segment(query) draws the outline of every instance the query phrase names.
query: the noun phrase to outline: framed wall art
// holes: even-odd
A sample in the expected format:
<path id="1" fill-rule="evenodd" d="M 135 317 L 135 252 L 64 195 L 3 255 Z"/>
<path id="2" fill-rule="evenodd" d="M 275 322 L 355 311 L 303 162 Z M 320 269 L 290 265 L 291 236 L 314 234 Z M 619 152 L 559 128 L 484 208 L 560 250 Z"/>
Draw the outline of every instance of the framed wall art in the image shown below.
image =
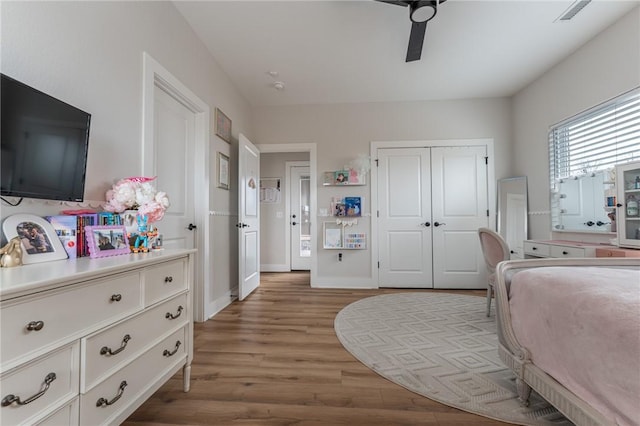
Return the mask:
<path id="1" fill-rule="evenodd" d="M 216 135 L 228 143 L 231 143 L 231 136 L 232 122 L 220 109 L 216 108 L 216 117 L 215 115 L 216 123 Z"/>
<path id="2" fill-rule="evenodd" d="M 224 154 L 220 152 L 217 152 L 217 187 L 222 189 L 229 190 L 230 179 L 229 172 L 229 157 Z"/>
<path id="3" fill-rule="evenodd" d="M 16 214 L 6 218 L 3 223 L 3 231 L 7 240 L 10 240 L 15 237 L 19 237 L 23 253 L 22 258 L 23 265 L 56 260 L 68 259 L 67 254 L 55 230 L 51 224 L 43 218 L 32 214 Z"/>
<path id="4" fill-rule="evenodd" d="M 113 226 L 108 226 L 89 226 L 85 227 L 85 232 L 90 255 L 91 258 L 97 258 L 131 253 L 127 238 L 127 232 L 125 226 L 121 225 Z"/>

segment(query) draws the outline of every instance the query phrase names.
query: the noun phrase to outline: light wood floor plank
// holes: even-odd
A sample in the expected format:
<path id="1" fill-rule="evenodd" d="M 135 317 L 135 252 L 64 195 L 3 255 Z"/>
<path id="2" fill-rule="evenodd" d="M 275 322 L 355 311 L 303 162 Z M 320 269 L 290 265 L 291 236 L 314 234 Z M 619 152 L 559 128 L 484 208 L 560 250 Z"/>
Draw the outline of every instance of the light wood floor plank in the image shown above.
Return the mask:
<path id="1" fill-rule="evenodd" d="M 342 347 L 335 334 L 333 324 L 336 314 L 345 306 L 364 297 L 406 291 L 389 289 L 365 290 L 317 289 L 309 287 L 309 273 L 262 273 L 261 287 L 244 302 L 235 302 L 207 322 L 195 325 L 191 391 L 187 393 L 182 392 L 182 378 L 180 372 L 163 386 L 123 424 L 130 426 L 219 425 L 298 425 L 309 426 L 346 425 L 350 426 L 367 425 L 497 426 L 506 424 L 452 408 L 411 392 L 383 378 L 360 363 Z M 485 291 L 456 291 L 462 293 L 484 297 Z"/>

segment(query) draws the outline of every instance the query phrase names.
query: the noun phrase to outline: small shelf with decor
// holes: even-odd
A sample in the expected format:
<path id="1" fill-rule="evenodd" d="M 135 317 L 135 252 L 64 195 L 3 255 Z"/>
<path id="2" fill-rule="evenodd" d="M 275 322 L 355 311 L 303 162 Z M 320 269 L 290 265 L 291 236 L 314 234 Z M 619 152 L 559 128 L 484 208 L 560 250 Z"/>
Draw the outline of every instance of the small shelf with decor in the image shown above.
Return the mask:
<path id="1" fill-rule="evenodd" d="M 365 232 L 354 230 L 347 231 L 345 228 L 351 227 L 353 225 L 357 225 L 357 219 L 338 219 L 333 222 L 324 222 L 323 227 L 323 249 L 330 249 L 353 250 L 361 250 L 366 249 L 366 243 L 367 237 Z"/>
<path id="2" fill-rule="evenodd" d="M 323 186 L 362 186 L 366 184 L 365 174 L 359 172 L 359 171 L 351 169 L 344 169 L 346 170 L 328 171 L 324 172 L 323 177 Z"/>

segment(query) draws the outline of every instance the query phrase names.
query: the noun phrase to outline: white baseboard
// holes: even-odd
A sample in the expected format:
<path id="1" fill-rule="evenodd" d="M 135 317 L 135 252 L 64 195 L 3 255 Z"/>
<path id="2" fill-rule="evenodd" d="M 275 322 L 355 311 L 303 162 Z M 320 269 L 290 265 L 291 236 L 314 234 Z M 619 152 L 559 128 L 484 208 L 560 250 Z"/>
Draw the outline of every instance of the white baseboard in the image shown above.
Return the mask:
<path id="1" fill-rule="evenodd" d="M 282 264 L 261 264 L 260 267 L 260 272 L 290 272 L 291 270 L 289 266 L 290 265 Z"/>
<path id="2" fill-rule="evenodd" d="M 318 277 L 311 282 L 311 287 L 320 288 L 350 289 L 379 289 L 378 284 L 371 278 L 357 278 L 345 277 L 341 278 L 331 277 Z"/>
<path id="3" fill-rule="evenodd" d="M 210 319 L 218 313 L 231 304 L 238 297 L 233 295 L 232 291 L 227 291 L 224 295 L 218 298 L 213 302 L 214 308 L 214 312 L 206 319 Z M 236 293 L 237 295 L 237 290 Z"/>

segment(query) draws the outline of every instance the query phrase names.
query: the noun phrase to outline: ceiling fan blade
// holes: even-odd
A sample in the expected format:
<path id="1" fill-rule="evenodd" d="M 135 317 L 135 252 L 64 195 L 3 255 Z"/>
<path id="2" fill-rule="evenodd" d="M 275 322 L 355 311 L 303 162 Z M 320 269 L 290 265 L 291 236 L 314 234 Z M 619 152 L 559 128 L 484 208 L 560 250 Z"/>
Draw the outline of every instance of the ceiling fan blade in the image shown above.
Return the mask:
<path id="1" fill-rule="evenodd" d="M 411 29 L 406 59 L 406 62 L 409 62 L 419 60 L 421 57 L 422 50 L 427 26 L 427 22 L 422 22 L 420 23 L 413 23 Z"/>
<path id="2" fill-rule="evenodd" d="M 374 0 L 376 1 L 385 3 L 392 4 L 405 7 L 408 6 L 409 2 L 410 1 L 394 0 Z"/>

